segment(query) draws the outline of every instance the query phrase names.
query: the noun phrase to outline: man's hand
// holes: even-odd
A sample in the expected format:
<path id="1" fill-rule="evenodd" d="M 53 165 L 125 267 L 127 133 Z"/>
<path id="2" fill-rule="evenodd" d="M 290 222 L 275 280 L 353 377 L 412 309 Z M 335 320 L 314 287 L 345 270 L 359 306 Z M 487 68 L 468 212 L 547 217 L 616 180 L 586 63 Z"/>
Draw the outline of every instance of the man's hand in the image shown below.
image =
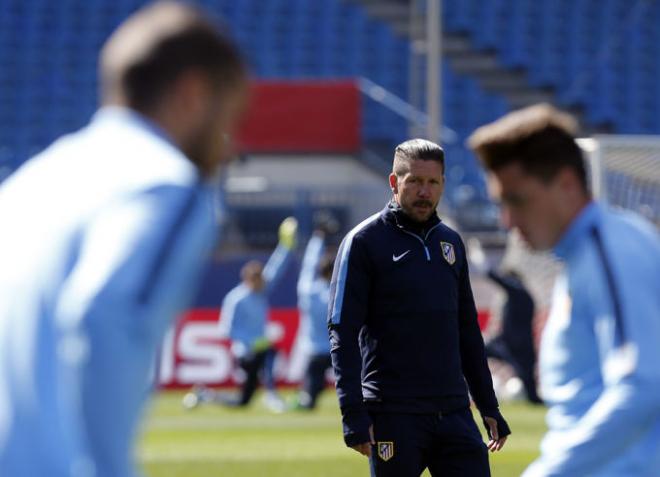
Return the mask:
<path id="1" fill-rule="evenodd" d="M 256 353 L 262 352 L 266 350 L 272 346 L 271 342 L 268 338 L 264 337 L 260 337 L 262 338 L 257 338 L 253 343 L 253 345 L 252 350 Z"/>
<path id="2" fill-rule="evenodd" d="M 498 451 L 502 449 L 507 439 L 507 436 L 499 437 L 498 428 L 497 422 L 495 418 L 484 416 L 483 418 L 489 428 L 490 441 L 487 444 L 488 449 L 492 452 Z"/>
<path id="3" fill-rule="evenodd" d="M 361 443 L 351 447 L 353 449 L 369 458 L 371 457 L 371 453 L 372 447 L 375 443 L 373 431 L 373 424 L 369 428 L 370 442 Z"/>
<path id="4" fill-rule="evenodd" d="M 296 247 L 296 238 L 298 225 L 297 220 L 293 217 L 287 217 L 281 224 L 278 231 L 279 239 L 280 244 L 286 248 L 290 250 Z"/>

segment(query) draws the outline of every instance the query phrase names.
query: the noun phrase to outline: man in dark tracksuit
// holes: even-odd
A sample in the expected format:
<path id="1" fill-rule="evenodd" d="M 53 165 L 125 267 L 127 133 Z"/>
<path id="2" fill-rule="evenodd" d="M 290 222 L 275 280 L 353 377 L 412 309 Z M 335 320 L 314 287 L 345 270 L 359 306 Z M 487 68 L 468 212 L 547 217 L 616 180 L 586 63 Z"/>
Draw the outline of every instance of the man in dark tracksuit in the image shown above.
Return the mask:
<path id="1" fill-rule="evenodd" d="M 543 402 L 537 394 L 535 374 L 536 358 L 532 328 L 535 310 L 534 300 L 522 282 L 521 278 L 514 272 L 501 273 L 494 269 L 488 271 L 488 277 L 501 287 L 506 292 L 506 301 L 502 311 L 501 332 L 487 343 L 485 348 L 487 356 L 504 361 L 512 366 L 516 374 L 523 383 L 526 392 L 527 398 L 531 403 L 538 404 Z"/>
<path id="2" fill-rule="evenodd" d="M 499 410 L 487 364 L 469 279 L 465 248 L 458 234 L 440 222 L 435 211 L 444 186 L 444 153 L 439 145 L 415 138 L 396 147 L 390 183 L 394 196 L 386 208 L 358 225 L 344 238 L 336 260 L 331 286 L 329 317 L 332 362 L 336 376 L 336 387 L 343 419 L 344 439 L 348 446 L 369 457 L 373 476 L 419 476 L 426 467 L 435 476 L 490 476 L 487 452 L 501 449 L 510 431 Z M 471 413 L 468 387 L 489 431 L 491 440 L 485 446 Z"/>

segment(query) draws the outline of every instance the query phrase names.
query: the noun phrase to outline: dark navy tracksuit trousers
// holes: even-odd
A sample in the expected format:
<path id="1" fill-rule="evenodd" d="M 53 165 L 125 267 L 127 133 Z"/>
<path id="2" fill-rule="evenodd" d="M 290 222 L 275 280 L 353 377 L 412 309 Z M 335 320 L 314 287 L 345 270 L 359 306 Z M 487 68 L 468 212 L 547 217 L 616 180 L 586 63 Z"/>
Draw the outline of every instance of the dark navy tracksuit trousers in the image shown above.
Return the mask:
<path id="1" fill-rule="evenodd" d="M 480 432 L 468 408 L 445 415 L 438 414 L 378 413 L 371 413 L 374 430 L 375 445 L 372 449 L 370 464 L 372 477 L 419 477 L 427 467 L 433 476 L 454 477 L 490 476 L 487 448 L 482 440 Z"/>

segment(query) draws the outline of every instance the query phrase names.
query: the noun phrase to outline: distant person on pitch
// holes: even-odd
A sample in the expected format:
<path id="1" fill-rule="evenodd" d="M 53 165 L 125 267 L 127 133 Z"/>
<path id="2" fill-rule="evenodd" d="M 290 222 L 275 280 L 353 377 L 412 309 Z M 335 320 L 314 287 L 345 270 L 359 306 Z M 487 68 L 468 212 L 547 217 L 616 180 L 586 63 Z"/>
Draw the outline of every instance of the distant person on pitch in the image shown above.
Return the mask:
<path id="1" fill-rule="evenodd" d="M 291 216 L 283 221 L 279 228 L 279 242 L 265 266 L 259 261 L 248 261 L 241 270 L 241 282 L 227 294 L 222 303 L 220 327 L 223 335 L 231 339 L 231 352 L 246 376 L 237 395 L 216 392 L 201 385 L 195 386 L 183 399 L 184 407 L 193 408 L 204 402 L 213 402 L 232 407 L 244 407 L 250 403 L 258 387 L 261 373 L 266 390 L 265 405 L 275 412 L 284 412 L 285 404 L 277 393 L 273 366 L 276 354 L 273 337 L 269 336 L 267 326 L 269 305 L 268 297 L 281 279 L 292 258 L 292 251 L 296 245 L 297 221 Z"/>
<path id="2" fill-rule="evenodd" d="M 136 475 L 133 457 L 137 426 L 150 390 L 150 370 L 165 332 L 192 300 L 205 262 L 214 245 L 217 229 L 212 207 L 212 179 L 219 165 L 234 156 L 225 137 L 231 134 L 246 104 L 247 72 L 237 49 L 208 19 L 207 13 L 182 4 L 167 2 L 144 7 L 121 24 L 104 46 L 100 58 L 101 107 L 83 130 L 61 138 L 42 153 L 28 161 L 0 186 L 0 290 L 0 475 L 10 477 L 128 477 Z"/>
<path id="3" fill-rule="evenodd" d="M 548 431 L 541 445 L 541 456 L 524 472 L 524 477 L 550 476 L 657 477 L 660 471 L 660 259 L 660 238 L 656 229 L 636 215 L 611 209 L 593 200 L 587 186 L 587 174 L 582 153 L 574 138 L 577 125 L 572 117 L 548 105 L 537 105 L 510 114 L 477 130 L 468 142 L 489 172 L 493 195 L 502 204 L 502 218 L 505 226 L 518 228 L 521 235 L 534 250 L 551 250 L 566 265 L 555 286 L 552 308 L 542 336 L 539 363 L 542 396 L 550 408 L 547 417 Z"/>
<path id="4" fill-rule="evenodd" d="M 326 372 L 331 368 L 330 349 L 328 330 L 327 314 L 331 280 L 335 255 L 330 253 L 326 249 L 326 240 L 327 236 L 337 232 L 340 224 L 328 213 L 318 214 L 315 229 L 307 244 L 304 254 L 297 286 L 298 300 L 298 306 L 300 314 L 300 338 L 302 342 L 302 347 L 308 355 L 308 360 L 302 385 L 294 404 L 294 409 L 305 410 L 313 410 L 316 406 L 317 400 L 320 394 L 326 386 Z"/>
<path id="5" fill-rule="evenodd" d="M 531 403 L 538 404 L 542 402 L 537 393 L 535 375 L 536 355 L 533 336 L 533 323 L 535 311 L 534 300 L 517 273 L 510 270 L 502 272 L 492 268 L 488 273 L 488 277 L 505 291 L 506 299 L 501 314 L 501 329 L 498 334 L 486 342 L 485 347 L 487 356 L 504 362 L 510 365 L 518 378 L 522 381 L 527 399 Z"/>

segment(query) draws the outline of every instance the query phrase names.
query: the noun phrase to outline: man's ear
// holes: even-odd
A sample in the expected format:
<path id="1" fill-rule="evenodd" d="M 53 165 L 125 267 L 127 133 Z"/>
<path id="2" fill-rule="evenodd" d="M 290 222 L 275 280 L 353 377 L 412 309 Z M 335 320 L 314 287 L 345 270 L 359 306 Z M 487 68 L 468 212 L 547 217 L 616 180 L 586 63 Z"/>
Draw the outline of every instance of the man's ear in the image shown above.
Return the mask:
<path id="1" fill-rule="evenodd" d="M 575 193 L 576 189 L 581 189 L 581 187 L 576 173 L 570 167 L 564 167 L 558 171 L 555 180 L 556 184 L 559 186 L 560 190 L 566 194 Z"/>
<path id="2" fill-rule="evenodd" d="M 204 112 L 207 108 L 210 87 L 208 79 L 200 70 L 192 70 L 182 73 L 176 81 L 175 89 L 177 100 L 177 107 L 181 114 L 187 114 L 189 119 L 194 122 L 205 120 L 205 116 Z"/>
<path id="3" fill-rule="evenodd" d="M 496 202 L 502 202 L 502 188 L 500 180 L 496 172 L 491 171 L 487 173 L 487 188 L 490 198 Z"/>
<path id="4" fill-rule="evenodd" d="M 398 187 L 397 176 L 393 173 L 392 172 L 389 176 L 389 184 L 394 194 L 398 194 Z"/>

